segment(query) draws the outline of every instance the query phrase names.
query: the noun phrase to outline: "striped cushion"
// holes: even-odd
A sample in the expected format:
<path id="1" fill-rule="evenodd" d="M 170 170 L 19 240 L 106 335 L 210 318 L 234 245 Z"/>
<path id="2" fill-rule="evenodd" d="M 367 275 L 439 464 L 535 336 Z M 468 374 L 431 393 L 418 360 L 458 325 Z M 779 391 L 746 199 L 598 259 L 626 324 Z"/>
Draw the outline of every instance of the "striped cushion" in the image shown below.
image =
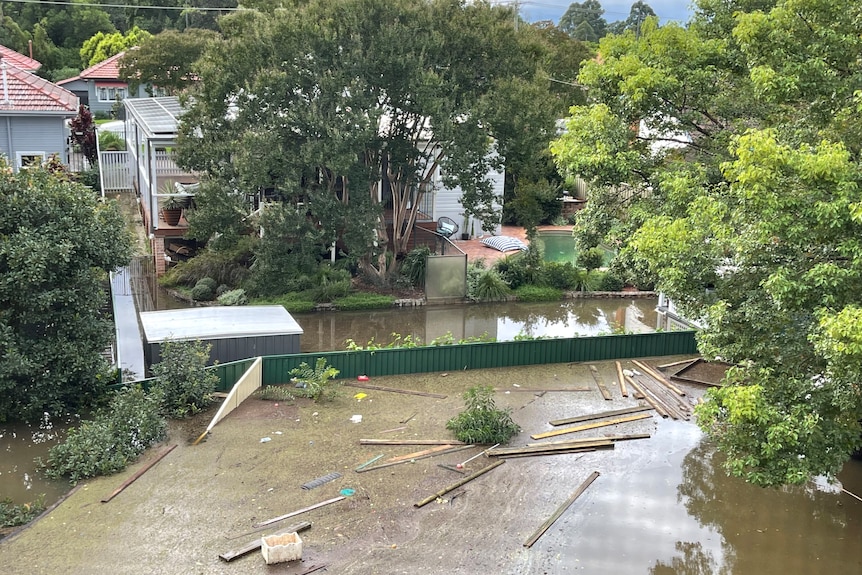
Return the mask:
<path id="1" fill-rule="evenodd" d="M 507 236 L 492 236 L 482 240 L 482 243 L 487 246 L 503 252 L 515 250 L 526 250 L 528 246 L 519 239 Z"/>

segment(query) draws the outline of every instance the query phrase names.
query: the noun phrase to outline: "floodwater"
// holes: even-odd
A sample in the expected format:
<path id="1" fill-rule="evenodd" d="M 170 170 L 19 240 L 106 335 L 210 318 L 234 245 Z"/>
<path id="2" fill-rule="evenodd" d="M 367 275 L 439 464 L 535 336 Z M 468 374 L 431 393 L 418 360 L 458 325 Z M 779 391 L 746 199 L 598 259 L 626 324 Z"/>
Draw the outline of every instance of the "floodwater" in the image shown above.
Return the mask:
<path id="1" fill-rule="evenodd" d="M 581 511 L 564 515 L 569 520 L 557 524 L 545 543 L 553 559 L 542 566 L 550 573 L 578 570 L 588 573 L 647 573 L 657 575 L 695 575 L 718 574 L 801 575 L 815 573 L 862 573 L 862 503 L 839 491 L 841 487 L 818 482 L 804 486 L 780 489 L 762 489 L 726 475 L 721 465 L 721 460 L 694 424 L 660 420 L 654 439 L 663 447 L 656 450 L 626 450 L 630 460 L 606 470 L 579 501 Z M 854 493 L 862 493 L 862 462 L 850 461 L 839 476 L 844 488 Z"/>
<path id="2" fill-rule="evenodd" d="M 23 504 L 32 502 L 44 493 L 46 505 L 49 505 L 61 497 L 69 489 L 68 482 L 52 480 L 44 476 L 37 463 L 37 458 L 46 459 L 49 449 L 61 439 L 67 426 L 54 424 L 47 416 L 36 424 L 17 423 L 0 425 L 0 482 L 0 500 L 11 499 L 14 504 Z"/>

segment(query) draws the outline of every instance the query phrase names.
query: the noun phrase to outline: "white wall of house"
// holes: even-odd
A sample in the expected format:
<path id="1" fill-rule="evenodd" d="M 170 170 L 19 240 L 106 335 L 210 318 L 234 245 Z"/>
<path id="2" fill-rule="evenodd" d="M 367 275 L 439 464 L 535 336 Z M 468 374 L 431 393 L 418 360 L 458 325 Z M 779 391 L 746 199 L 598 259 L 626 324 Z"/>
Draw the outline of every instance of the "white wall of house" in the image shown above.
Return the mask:
<path id="1" fill-rule="evenodd" d="M 68 163 L 67 150 L 67 141 L 69 133 L 65 123 L 66 117 L 59 115 L 0 115 L 0 153 L 5 157 L 16 172 L 22 165 L 41 156 L 43 162 L 55 154 L 64 163 Z"/>
<path id="2" fill-rule="evenodd" d="M 483 229 L 482 221 L 470 219 L 465 228 L 464 210 L 461 200 L 463 193 L 460 187 L 446 188 L 441 183 L 435 193 L 433 216 L 435 221 L 442 217 L 449 217 L 459 225 L 458 235 L 471 232 L 471 227 L 476 238 L 483 235 L 499 235 L 502 226 L 498 223 L 493 227 L 493 231 L 489 233 Z M 505 172 L 490 171 L 488 177 L 492 184 L 493 192 L 497 199 L 494 203 L 494 210 L 498 213 L 502 212 Z M 436 177 L 437 182 L 441 180 Z"/>

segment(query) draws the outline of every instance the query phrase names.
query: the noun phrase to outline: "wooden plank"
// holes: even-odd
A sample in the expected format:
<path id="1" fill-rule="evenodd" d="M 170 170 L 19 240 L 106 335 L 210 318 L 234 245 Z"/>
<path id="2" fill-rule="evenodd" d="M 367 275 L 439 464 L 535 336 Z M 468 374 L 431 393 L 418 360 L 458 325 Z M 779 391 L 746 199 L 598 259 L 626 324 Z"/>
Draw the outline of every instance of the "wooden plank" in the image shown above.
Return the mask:
<path id="1" fill-rule="evenodd" d="M 359 439 L 360 445 L 388 445 L 392 446 L 397 445 L 463 445 L 464 443 L 454 439 L 448 440 L 432 440 L 410 439 L 399 439 L 395 440 L 385 439 Z"/>
<path id="2" fill-rule="evenodd" d="M 586 430 L 624 423 L 652 417 L 650 414 L 638 414 L 612 420 L 587 424 L 579 426 L 560 429 L 538 434 L 530 436 L 534 440 Z"/>
<path id="3" fill-rule="evenodd" d="M 530 548 L 551 526 L 600 475 L 599 471 L 594 471 L 569 498 L 569 499 L 560 506 L 553 515 L 540 526 L 537 530 L 524 544 L 525 547 Z"/>
<path id="4" fill-rule="evenodd" d="M 721 383 L 704 381 L 692 378 L 674 375 L 669 379 L 685 383 L 690 383 L 708 386 L 715 387 L 721 387 L 724 385 Z"/>
<path id="5" fill-rule="evenodd" d="M 632 363 L 640 367 L 660 383 L 673 391 L 680 396 L 684 396 L 687 394 L 678 387 L 674 385 L 662 374 L 648 365 L 637 360 L 632 360 Z"/>
<path id="6" fill-rule="evenodd" d="M 409 459 L 405 459 L 400 461 L 388 462 L 373 467 L 369 467 L 356 472 L 362 473 L 402 464 L 410 463 L 418 460 L 456 452 L 472 448 L 472 445 L 460 445 L 447 450 L 429 454 Z"/>
<path id="7" fill-rule="evenodd" d="M 502 460 L 499 460 L 484 468 L 477 471 L 470 475 L 426 498 L 414 504 L 414 507 L 420 508 L 425 505 L 450 492 L 480 476 L 502 465 L 506 461 Z"/>
<path id="8" fill-rule="evenodd" d="M 663 419 L 669 417 L 669 412 L 661 405 L 649 395 L 647 395 L 644 389 L 632 378 L 628 376 L 624 376 L 627 382 L 640 394 L 641 398 L 647 401 Z"/>
<path id="9" fill-rule="evenodd" d="M 241 547 L 221 554 L 218 557 L 224 561 L 229 562 L 237 558 L 245 555 L 260 548 L 262 544 L 260 536 Z M 308 529 L 313 525 L 309 522 L 302 522 L 273 534 L 275 536 L 303 531 Z"/>
<path id="10" fill-rule="evenodd" d="M 530 446 L 500 448 L 487 451 L 489 456 L 498 457 L 504 457 L 517 454 L 526 454 L 546 452 L 561 451 L 569 449 L 608 447 L 613 448 L 614 443 L 609 440 L 596 438 L 589 442 L 573 443 L 569 442 L 537 444 Z"/>
<path id="11" fill-rule="evenodd" d="M 677 413 L 681 419 L 690 419 L 691 407 L 688 402 L 688 398 L 679 396 L 674 392 L 651 376 L 642 374 L 636 377 L 643 388 L 666 407 L 666 409 Z"/>
<path id="12" fill-rule="evenodd" d="M 255 524 L 251 527 L 257 528 L 272 524 L 287 518 L 295 516 L 345 499 L 347 498 L 344 496 L 339 496 L 301 509 L 296 511 L 292 512 L 267 520 Z"/>
<path id="13" fill-rule="evenodd" d="M 455 446 L 447 444 L 407 454 L 390 458 L 383 463 L 389 463 L 418 458 L 426 455 L 448 450 Z"/>
<path id="14" fill-rule="evenodd" d="M 539 457 L 572 454 L 594 452 L 601 448 L 591 447 L 572 447 L 568 449 L 552 451 L 531 453 L 516 454 L 512 454 L 504 456 L 504 459 L 534 457 Z M 600 449 L 610 449 L 614 446 L 609 446 L 607 447 L 603 447 Z"/>
<path id="15" fill-rule="evenodd" d="M 407 426 L 400 426 L 402 427 L 398 427 L 386 430 L 380 432 L 381 434 L 390 433 L 407 429 Z"/>
<path id="16" fill-rule="evenodd" d="M 345 384 L 346 386 L 358 388 L 378 391 L 413 395 L 443 399 L 447 398 L 447 395 L 411 390 L 399 389 L 363 383 L 352 382 Z"/>
<path id="17" fill-rule="evenodd" d="M 623 397 L 628 397 L 629 395 L 624 377 L 622 366 L 620 362 L 616 360 L 616 369 L 618 378 L 618 382 L 620 387 L 621 393 Z"/>
<path id="18" fill-rule="evenodd" d="M 560 392 L 587 392 L 593 390 L 589 387 L 572 387 L 550 388 L 517 388 L 514 387 L 510 388 L 495 388 L 494 391 L 499 393 L 512 392 L 530 392 L 537 393 Z"/>
<path id="19" fill-rule="evenodd" d="M 569 439 L 551 442 L 531 443 L 526 444 L 530 447 L 542 445 L 550 445 L 569 444 L 576 447 L 581 444 L 587 443 L 599 439 L 609 440 L 613 442 L 622 441 L 642 439 L 647 439 L 651 437 L 651 434 L 645 433 L 640 434 L 631 434 L 617 435 L 603 436 L 592 438 L 585 438 Z"/>
<path id="20" fill-rule="evenodd" d="M 694 358 L 690 359 L 687 359 L 659 365 L 658 367 L 661 369 L 665 369 L 670 367 L 674 367 L 679 365 L 688 364 L 698 361 L 699 358 Z"/>
<path id="21" fill-rule="evenodd" d="M 613 400 L 606 386 L 602 377 L 599 373 L 597 367 L 594 365 L 590 364 L 589 367 L 591 374 L 597 385 L 601 394 L 605 400 Z"/>
<path id="22" fill-rule="evenodd" d="M 631 414 L 646 411 L 653 409 L 651 406 L 638 406 L 628 408 L 620 409 L 579 416 L 549 421 L 552 426 L 564 425 L 608 417 Z"/>
<path id="23" fill-rule="evenodd" d="M 174 444 L 158 455 L 151 461 L 132 475 L 132 476 L 125 481 L 109 495 L 105 498 L 101 499 L 101 503 L 107 503 L 126 488 L 159 462 L 178 446 Z"/>

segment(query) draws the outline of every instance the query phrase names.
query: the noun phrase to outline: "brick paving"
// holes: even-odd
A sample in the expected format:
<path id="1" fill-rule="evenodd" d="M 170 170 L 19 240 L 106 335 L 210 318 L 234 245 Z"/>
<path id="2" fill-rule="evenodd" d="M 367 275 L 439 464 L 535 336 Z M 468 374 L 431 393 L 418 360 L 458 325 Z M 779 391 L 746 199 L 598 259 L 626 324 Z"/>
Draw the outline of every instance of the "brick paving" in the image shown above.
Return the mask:
<path id="1" fill-rule="evenodd" d="M 478 259 L 484 259 L 487 264 L 491 264 L 504 257 L 517 253 L 517 250 L 502 252 L 486 246 L 482 242 L 483 236 L 475 239 L 465 240 L 453 238 L 452 241 L 456 246 L 467 254 L 468 261 L 472 262 Z M 515 226 L 502 226 L 501 231 L 498 235 L 511 237 L 519 239 L 525 243 L 528 243 L 526 239 L 526 231 L 524 228 Z M 547 225 L 538 227 L 538 231 L 549 230 L 562 230 L 571 232 L 573 226 L 557 226 Z"/>

